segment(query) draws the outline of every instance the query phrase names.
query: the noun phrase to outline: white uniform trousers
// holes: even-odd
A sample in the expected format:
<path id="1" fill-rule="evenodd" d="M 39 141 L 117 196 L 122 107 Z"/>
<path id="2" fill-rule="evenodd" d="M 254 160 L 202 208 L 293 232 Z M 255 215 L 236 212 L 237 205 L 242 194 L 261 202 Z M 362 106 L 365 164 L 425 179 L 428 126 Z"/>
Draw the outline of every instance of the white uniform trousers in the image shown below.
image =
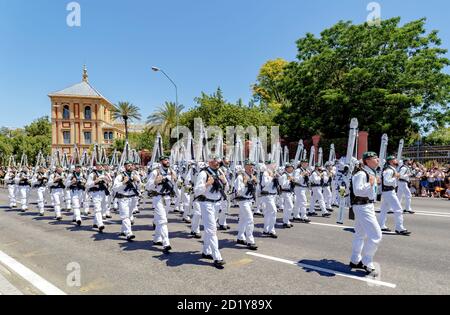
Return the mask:
<path id="1" fill-rule="evenodd" d="M 382 239 L 382 232 L 375 215 L 374 204 L 369 204 L 365 205 L 357 205 L 352 207 L 355 214 L 355 232 L 353 241 L 351 262 L 355 264 L 361 262 L 366 266 L 370 268 L 374 268 L 373 261 L 374 256 Z"/>
<path id="2" fill-rule="evenodd" d="M 193 204 L 193 211 L 191 228 L 191 232 L 198 234 L 200 234 L 200 228 L 202 216 L 200 204 L 198 201 L 194 201 Z M 214 213 L 214 218 L 215 216 L 215 211 Z"/>
<path id="3" fill-rule="evenodd" d="M 322 187 L 312 187 L 312 193 L 310 207 L 310 213 L 315 213 L 315 206 L 316 202 L 318 203 L 320 208 L 322 212 L 322 214 L 327 214 L 328 212 L 326 208 L 326 207 L 323 194 L 322 193 Z"/>
<path id="4" fill-rule="evenodd" d="M 300 187 L 299 186 L 295 187 L 295 199 L 293 213 L 293 217 L 296 219 L 308 219 L 307 214 L 307 195 L 308 188 L 304 187 Z"/>
<path id="5" fill-rule="evenodd" d="M 161 196 L 153 196 L 154 216 L 154 224 L 156 225 L 155 232 L 153 240 L 155 242 L 162 242 L 164 247 L 170 246 L 169 234 L 168 230 L 167 207 L 167 203 L 164 201 L 168 198 Z M 170 197 L 169 202 L 170 204 Z"/>
<path id="6" fill-rule="evenodd" d="M 72 209 L 71 200 L 71 191 L 70 189 L 66 189 L 64 195 L 66 207 L 67 210 L 71 210 Z"/>
<path id="7" fill-rule="evenodd" d="M 84 215 L 89 215 L 90 204 L 91 198 L 90 194 L 86 191 L 87 192 L 84 192 L 82 196 L 83 196 L 82 200 L 84 211 Z"/>
<path id="8" fill-rule="evenodd" d="M 266 195 L 268 196 L 263 196 L 260 198 L 261 200 L 264 216 L 264 232 L 267 233 L 272 234 L 276 234 L 275 226 L 277 217 L 276 195 Z"/>
<path id="9" fill-rule="evenodd" d="M 102 207 L 102 216 L 104 217 L 109 216 L 111 215 L 110 211 L 111 201 L 111 195 L 106 196 L 106 194 L 104 200 L 103 198 Z"/>
<path id="10" fill-rule="evenodd" d="M 190 219 L 192 210 L 191 209 L 191 198 L 192 198 L 191 194 L 188 193 L 184 191 L 182 195 L 183 201 L 183 218 L 186 219 Z"/>
<path id="11" fill-rule="evenodd" d="M 243 200 L 239 202 L 239 216 L 238 233 L 238 237 L 237 235 L 238 240 L 246 241 L 247 244 L 256 244 L 253 236 L 254 226 L 254 222 L 252 209 L 253 201 L 251 200 Z"/>
<path id="12" fill-rule="evenodd" d="M 283 224 L 291 224 L 290 220 L 292 217 L 292 215 L 294 207 L 294 193 L 288 192 L 282 192 L 281 197 L 282 195 L 282 200 L 284 201 L 283 210 Z"/>
<path id="13" fill-rule="evenodd" d="M 16 185 L 14 184 L 9 184 L 7 185 L 8 189 L 8 193 L 10 205 L 10 207 L 15 207 L 17 205 L 16 194 Z"/>
<path id="14" fill-rule="evenodd" d="M 219 250 L 219 244 L 217 234 L 216 215 L 215 217 L 216 209 L 220 207 L 220 203 L 204 202 L 199 202 L 199 207 L 201 211 L 201 216 L 203 220 L 204 229 L 203 240 L 203 254 L 207 255 L 211 255 L 215 261 L 221 261 L 222 257 Z"/>
<path id="15" fill-rule="evenodd" d="M 403 210 L 396 193 L 394 189 L 393 191 L 382 192 L 382 200 L 381 204 L 379 220 L 379 224 L 382 229 L 386 228 L 387 213 L 390 209 L 394 212 L 395 226 L 395 230 L 400 232 L 405 230 L 403 223 L 404 223 L 403 216 Z"/>
<path id="16" fill-rule="evenodd" d="M 404 195 L 405 198 L 405 206 L 404 210 L 408 211 L 412 211 L 411 204 L 412 195 L 407 182 L 398 181 L 398 191 L 397 195 L 400 202 L 401 203 Z"/>
<path id="17" fill-rule="evenodd" d="M 331 187 L 329 186 L 324 186 L 323 189 L 323 194 L 325 205 L 325 206 L 327 210 L 332 208 L 332 196 Z"/>
<path id="18" fill-rule="evenodd" d="M 133 197 L 129 198 L 122 198 L 118 199 L 118 202 L 120 217 L 122 221 L 121 229 L 121 233 L 128 237 L 129 236 L 133 234 L 132 229 L 131 220 L 135 202 Z"/>
<path id="19" fill-rule="evenodd" d="M 218 222 L 220 226 L 227 226 L 227 222 L 228 208 L 228 201 L 226 200 L 222 200 L 220 203 L 218 218 Z"/>
<path id="20" fill-rule="evenodd" d="M 38 187 L 36 188 L 37 196 L 37 201 L 38 209 L 40 214 L 44 214 L 45 210 L 45 203 L 44 205 L 45 197 L 45 192 L 46 188 L 44 187 Z"/>
<path id="21" fill-rule="evenodd" d="M 82 221 L 81 216 L 81 202 L 83 197 L 84 191 L 85 190 L 80 190 L 76 189 L 78 190 L 71 190 L 71 195 L 73 211 L 73 219 L 77 221 Z"/>
<path id="22" fill-rule="evenodd" d="M 19 193 L 21 206 L 22 210 L 27 210 L 28 208 L 27 199 L 30 188 L 30 186 L 18 186 Z"/>
<path id="23" fill-rule="evenodd" d="M 95 192 L 91 192 L 92 202 L 93 200 L 94 212 L 94 220 L 93 224 L 98 226 L 99 227 L 105 226 L 104 225 L 102 216 L 105 197 L 106 197 L 104 191 L 97 191 Z"/>
<path id="24" fill-rule="evenodd" d="M 64 189 L 60 188 L 56 188 L 58 189 L 53 189 L 51 190 L 51 194 L 54 205 L 55 217 L 58 218 L 62 217 L 61 212 L 61 203 L 63 202 L 64 194 Z"/>

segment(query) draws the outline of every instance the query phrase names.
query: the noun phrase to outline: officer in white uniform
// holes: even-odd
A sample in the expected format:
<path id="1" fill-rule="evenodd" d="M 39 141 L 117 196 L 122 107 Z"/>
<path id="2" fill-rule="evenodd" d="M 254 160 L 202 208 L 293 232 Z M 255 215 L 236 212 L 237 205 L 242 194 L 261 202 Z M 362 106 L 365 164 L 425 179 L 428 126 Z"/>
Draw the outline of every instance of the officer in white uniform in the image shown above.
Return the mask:
<path id="1" fill-rule="evenodd" d="M 89 175 L 86 186 L 91 195 L 94 207 L 94 221 L 93 228 L 98 228 L 99 232 L 103 233 L 105 226 L 103 222 L 103 214 L 105 211 L 106 201 L 105 203 L 106 196 L 108 192 L 108 186 L 112 184 L 110 179 L 108 175 L 103 172 L 103 166 L 99 163 L 96 164 L 96 169 Z"/>
<path id="2" fill-rule="evenodd" d="M 397 160 L 394 156 L 390 156 L 386 158 L 387 164 L 382 173 L 382 200 L 380 210 L 379 223 L 383 232 L 391 232 L 391 230 L 386 227 L 387 214 L 390 209 L 394 212 L 395 224 L 395 230 L 396 234 L 406 236 L 408 236 L 412 233 L 404 228 L 403 210 L 399 200 L 396 193 L 397 181 L 400 176 L 400 174 L 396 172 L 396 167 L 399 165 Z"/>
<path id="3" fill-rule="evenodd" d="M 278 194 L 278 190 L 280 189 L 278 174 L 275 173 L 276 168 L 276 164 L 271 161 L 267 161 L 265 167 L 261 169 L 261 176 L 260 183 L 261 197 L 260 197 L 264 215 L 264 229 L 263 234 L 275 239 L 279 238 L 278 237 L 275 227 L 277 217 L 277 213 L 276 198 Z"/>
<path id="4" fill-rule="evenodd" d="M 404 213 L 414 214 L 415 212 L 412 210 L 411 205 L 412 195 L 410 189 L 410 178 L 413 174 L 411 169 L 412 161 L 409 159 L 404 159 L 404 163 L 399 169 L 399 173 L 400 175 L 398 183 L 398 193 L 397 193 L 400 204 L 402 201 L 404 195 L 405 199 L 405 204 Z"/>
<path id="5" fill-rule="evenodd" d="M 24 212 L 28 210 L 28 202 L 27 198 L 31 187 L 31 180 L 29 171 L 28 167 L 24 166 L 17 174 L 15 178 L 15 182 L 18 188 L 19 193 L 22 212 Z"/>
<path id="6" fill-rule="evenodd" d="M 62 167 L 57 166 L 54 173 L 50 176 L 48 184 L 51 194 L 54 205 L 55 217 L 58 222 L 62 220 L 61 208 L 61 204 L 64 196 L 64 191 L 66 187 L 65 184 L 65 180 L 66 176 L 64 172 Z"/>
<path id="7" fill-rule="evenodd" d="M 234 186 L 236 193 L 236 199 L 239 205 L 239 220 L 238 229 L 237 244 L 246 245 L 251 250 L 257 250 L 257 248 L 253 234 L 254 228 L 254 221 L 252 209 L 255 198 L 257 186 L 257 180 L 254 169 L 255 163 L 249 161 L 245 161 L 244 166 L 244 172 L 240 172 L 235 179 Z"/>
<path id="8" fill-rule="evenodd" d="M 285 166 L 285 170 L 282 176 L 280 177 L 279 182 L 281 190 L 281 199 L 283 202 L 283 228 L 292 228 L 293 224 L 290 221 L 292 214 L 294 206 L 294 190 L 295 186 L 294 177 L 294 166 L 288 162 Z"/>
<path id="9" fill-rule="evenodd" d="M 326 208 L 328 212 L 333 212 L 332 205 L 333 202 L 332 197 L 333 197 L 332 192 L 332 184 L 334 175 L 333 172 L 333 165 L 329 162 L 325 163 L 326 168 L 322 170 L 323 178 L 323 195 L 325 203 Z"/>
<path id="10" fill-rule="evenodd" d="M 321 171 L 321 167 L 320 164 L 316 164 L 315 170 L 311 173 L 310 177 L 310 181 L 312 192 L 310 207 L 310 212 L 309 210 L 310 215 L 315 215 L 315 206 L 316 202 L 317 202 L 322 212 L 322 217 L 329 217 L 332 215 L 327 211 L 322 191 L 324 182 L 323 181 L 323 175 Z"/>
<path id="11" fill-rule="evenodd" d="M 293 219 L 294 222 L 306 223 L 307 224 L 311 222 L 307 216 L 307 194 L 309 194 L 309 187 L 308 189 L 310 171 L 309 173 L 308 168 L 308 160 L 302 160 L 299 167 L 295 170 L 294 175 L 294 182 L 295 186 L 294 190 L 295 200 L 293 214 L 294 218 Z"/>
<path id="12" fill-rule="evenodd" d="M 219 245 L 217 236 L 216 213 L 216 209 L 220 208 L 221 201 L 226 197 L 225 193 L 227 184 L 227 181 L 224 175 L 218 171 L 220 162 L 218 156 L 212 155 L 209 160 L 209 164 L 208 168 L 201 170 L 196 178 L 194 188 L 194 194 L 201 210 L 201 216 L 203 220 L 204 230 L 202 257 L 205 259 L 209 259 L 214 261 L 214 267 L 222 269 L 226 262 L 223 260 L 219 249 Z"/>
<path id="13" fill-rule="evenodd" d="M 131 161 L 127 161 L 125 164 L 125 172 L 119 173 L 116 177 L 114 181 L 113 190 L 118 201 L 119 212 L 122 222 L 121 232 L 121 236 L 126 236 L 127 241 L 131 242 L 136 238 L 132 231 L 132 213 L 135 206 L 136 201 L 135 197 L 139 195 L 138 189 L 141 184 L 141 180 L 137 173 L 133 171 L 133 165 Z"/>
<path id="14" fill-rule="evenodd" d="M 45 210 L 45 206 L 44 202 L 45 196 L 45 192 L 48 181 L 48 175 L 47 170 L 43 167 L 39 167 L 38 171 L 35 173 L 32 179 L 31 183 L 33 188 L 36 189 L 37 197 L 37 203 L 40 216 L 44 216 Z"/>
<path id="15" fill-rule="evenodd" d="M 8 193 L 9 201 L 10 208 L 17 208 L 16 193 L 17 188 L 15 182 L 16 172 L 17 172 L 15 167 L 10 167 L 7 172 L 5 179 L 4 179 L 8 189 Z"/>
<path id="16" fill-rule="evenodd" d="M 168 223 L 167 214 L 171 204 L 171 197 L 175 195 L 175 187 L 177 180 L 176 174 L 170 167 L 169 157 L 165 156 L 160 156 L 160 167 L 152 171 L 149 176 L 146 189 L 150 192 L 153 198 L 152 202 L 154 209 L 154 217 L 155 231 L 153 240 L 154 246 L 163 246 L 163 252 L 168 255 L 172 249 L 169 238 Z"/>
<path id="17" fill-rule="evenodd" d="M 378 275 L 373 262 L 374 256 L 382 239 L 382 232 L 376 218 L 374 204 L 376 197 L 376 190 L 377 182 L 375 169 L 377 168 L 379 161 L 376 153 L 372 152 L 366 152 L 363 156 L 364 166 L 355 173 L 352 178 L 351 191 L 351 202 L 355 216 L 355 231 L 352 248 L 352 255 L 350 265 L 351 269 L 362 269 L 366 271 L 368 275 L 375 277 Z"/>
<path id="18" fill-rule="evenodd" d="M 224 231 L 226 231 L 230 229 L 230 227 L 227 223 L 228 210 L 230 206 L 229 204 L 230 200 L 231 202 L 230 195 L 227 194 L 228 199 L 222 200 L 218 217 L 219 230 Z M 220 167 L 220 171 L 226 176 L 227 180 L 227 181 L 231 181 L 232 173 L 231 175 L 230 166 L 230 162 L 225 156 L 222 160 Z"/>
<path id="19" fill-rule="evenodd" d="M 87 179 L 81 171 L 81 165 L 76 165 L 74 171 L 70 174 L 68 176 L 66 180 L 65 186 L 70 190 L 70 195 L 72 199 L 73 212 L 74 212 L 73 222 L 76 222 L 79 227 L 82 223 L 81 212 L 81 203 L 86 187 Z"/>

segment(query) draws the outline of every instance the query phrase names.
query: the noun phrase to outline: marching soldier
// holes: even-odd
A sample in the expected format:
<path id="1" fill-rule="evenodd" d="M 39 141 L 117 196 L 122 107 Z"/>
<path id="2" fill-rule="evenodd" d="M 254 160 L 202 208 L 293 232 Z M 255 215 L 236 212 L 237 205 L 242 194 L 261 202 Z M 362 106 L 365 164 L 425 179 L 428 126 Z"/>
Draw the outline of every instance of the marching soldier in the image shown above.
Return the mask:
<path id="1" fill-rule="evenodd" d="M 255 200 L 257 185 L 257 179 L 254 173 L 255 162 L 245 161 L 244 172 L 241 172 L 237 177 L 235 181 L 234 186 L 236 193 L 236 201 L 238 201 L 240 210 L 239 215 L 238 237 L 237 244 L 246 245 L 251 250 L 258 250 L 253 236 L 254 226 L 254 221 L 252 207 Z"/>
<path id="2" fill-rule="evenodd" d="M 55 172 L 50 176 L 48 184 L 51 194 L 54 205 L 55 214 L 55 218 L 58 222 L 62 220 L 61 209 L 61 204 L 63 200 L 64 195 L 65 183 L 64 184 L 65 178 L 65 174 L 62 167 L 57 166 Z"/>
<path id="3" fill-rule="evenodd" d="M 67 177 L 66 182 L 66 186 L 70 192 L 71 199 L 71 203 L 73 207 L 73 221 L 80 227 L 82 223 L 81 214 L 81 210 L 80 210 L 84 192 L 85 192 L 87 180 L 85 176 L 81 170 L 81 165 L 76 165 L 74 171 Z"/>
<path id="4" fill-rule="evenodd" d="M 230 228 L 227 223 L 227 220 L 228 210 L 230 207 L 229 203 L 231 202 L 229 193 L 228 195 L 227 193 L 227 199 L 222 200 L 218 217 L 219 230 L 224 231 L 229 230 Z M 225 156 L 222 160 L 220 167 L 220 171 L 227 177 L 227 180 L 231 180 L 230 163 L 230 162 Z"/>
<path id="5" fill-rule="evenodd" d="M 16 174 L 17 172 L 16 168 L 13 166 L 8 169 L 6 174 L 5 177 L 5 182 L 7 186 L 8 190 L 9 204 L 11 209 L 15 208 L 17 207 L 16 194 L 17 187 L 15 181 Z"/>
<path id="6" fill-rule="evenodd" d="M 201 170 L 197 176 L 195 182 L 194 190 L 195 198 L 201 210 L 201 216 L 203 220 L 204 230 L 202 258 L 213 260 L 215 268 L 223 268 L 225 262 L 222 258 L 221 254 L 219 250 L 219 245 L 217 236 L 216 209 L 220 208 L 221 201 L 226 197 L 225 191 L 227 183 L 225 176 L 219 172 L 219 161 L 217 156 L 212 156 L 209 160 L 209 166 L 205 169 Z"/>
<path id="7" fill-rule="evenodd" d="M 412 195 L 410 189 L 410 177 L 413 175 L 411 170 L 412 160 L 406 158 L 403 165 L 399 169 L 399 173 L 400 175 L 398 185 L 398 193 L 397 193 L 400 204 L 402 201 L 404 195 L 405 199 L 405 204 L 404 213 L 414 214 L 416 212 L 412 211 L 411 204 Z"/>
<path id="8" fill-rule="evenodd" d="M 180 177 L 183 182 L 182 198 L 183 202 L 183 221 L 186 223 L 191 223 L 192 204 L 193 194 L 194 182 L 195 170 L 194 161 L 190 161 L 187 166 L 185 172 L 182 173 Z"/>
<path id="9" fill-rule="evenodd" d="M 31 187 L 29 170 L 27 166 L 23 166 L 20 171 L 16 176 L 15 178 L 15 182 L 18 187 L 22 212 L 24 212 L 28 210 L 28 203 L 27 198 Z"/>
<path id="10" fill-rule="evenodd" d="M 352 178 L 352 182 L 350 191 L 351 197 L 351 203 L 355 216 L 355 231 L 352 248 L 352 255 L 350 265 L 351 269 L 363 269 L 370 275 L 374 277 L 378 276 L 373 261 L 374 256 L 382 239 L 382 232 L 376 218 L 374 204 L 376 197 L 376 190 L 377 182 L 375 169 L 378 167 L 378 158 L 376 153 L 372 152 L 366 152 L 363 156 L 364 166 L 355 172 Z"/>
<path id="11" fill-rule="evenodd" d="M 323 171 L 323 195 L 325 203 L 326 208 L 328 212 L 333 212 L 332 205 L 333 202 L 332 197 L 333 197 L 332 192 L 332 184 L 334 175 L 333 172 L 333 166 L 330 162 L 326 162 L 326 167 Z"/>
<path id="12" fill-rule="evenodd" d="M 163 252 L 167 254 L 172 250 L 170 243 L 169 236 L 167 215 L 171 205 L 171 197 L 173 197 L 175 193 L 174 189 L 177 180 L 176 175 L 172 169 L 171 171 L 169 157 L 163 155 L 160 159 L 160 166 L 150 173 L 147 184 L 147 190 L 150 191 L 153 198 L 152 201 L 155 213 L 154 219 L 155 231 L 153 242 L 155 246 L 163 246 Z"/>
<path id="13" fill-rule="evenodd" d="M 322 193 L 323 185 L 323 173 L 321 172 L 321 168 L 320 164 L 316 164 L 315 170 L 311 173 L 310 180 L 312 192 L 309 215 L 316 216 L 315 207 L 316 202 L 318 203 L 320 208 L 322 212 L 322 217 L 330 217 L 331 215 L 327 210 L 325 204 L 324 197 Z"/>
<path id="14" fill-rule="evenodd" d="M 105 228 L 103 221 L 103 212 L 105 212 L 104 208 L 106 204 L 105 200 L 108 192 L 108 185 L 110 185 L 110 178 L 104 174 L 103 167 L 100 163 L 97 163 L 93 172 L 89 175 L 86 186 L 91 196 L 93 202 L 94 208 L 94 221 L 93 228 L 98 228 L 99 232 L 102 234 Z"/>
<path id="15" fill-rule="evenodd" d="M 136 238 L 132 231 L 132 214 L 135 204 L 137 200 L 135 197 L 139 196 L 139 185 L 141 184 L 141 180 L 137 173 L 138 172 L 133 171 L 133 164 L 129 161 L 125 163 L 125 172 L 118 174 L 115 179 L 114 182 L 113 190 L 118 201 L 119 211 L 122 222 L 121 235 L 126 237 L 129 242 Z"/>
<path id="16" fill-rule="evenodd" d="M 47 170 L 43 167 L 41 166 L 35 174 L 32 179 L 31 183 L 33 188 L 35 188 L 37 192 L 37 203 L 40 216 L 44 216 L 45 212 L 45 191 L 47 186 L 48 180 L 48 175 Z"/>
<path id="17" fill-rule="evenodd" d="M 308 160 L 301 160 L 300 167 L 295 170 L 294 175 L 294 180 L 295 186 L 294 190 L 295 196 L 295 200 L 293 212 L 293 220 L 301 223 L 309 223 L 311 222 L 307 216 L 307 193 L 309 193 L 308 185 L 310 172 L 308 170 Z"/>
<path id="18" fill-rule="evenodd" d="M 266 235 L 272 238 L 277 239 L 278 237 L 276 233 L 275 226 L 277 217 L 277 213 L 276 198 L 278 194 L 278 190 L 280 189 L 279 178 L 278 174 L 276 174 L 276 165 L 271 161 L 267 161 L 265 166 L 261 170 L 261 177 L 260 181 L 261 191 L 261 201 L 264 211 L 264 228 L 263 235 Z"/>
<path id="19" fill-rule="evenodd" d="M 290 221 L 292 214 L 294 206 L 294 189 L 295 185 L 294 180 L 294 166 L 288 162 L 285 166 L 285 170 L 284 174 L 280 178 L 279 182 L 281 189 L 281 198 L 283 201 L 283 228 L 292 228 L 293 224 Z"/>
<path id="20" fill-rule="evenodd" d="M 386 158 L 387 164 L 384 169 L 382 173 L 382 201 L 380 209 L 381 213 L 380 212 L 379 223 L 383 232 L 391 232 L 391 230 L 386 227 L 386 221 L 387 213 L 390 209 L 394 212 L 395 224 L 395 230 L 396 234 L 405 236 L 409 236 L 411 232 L 405 229 L 403 223 L 404 222 L 403 215 L 403 210 L 399 200 L 396 193 L 397 184 L 397 180 L 400 178 L 400 174 L 396 172 L 396 167 L 399 165 L 397 160 L 394 156 L 390 156 Z"/>
<path id="21" fill-rule="evenodd" d="M 191 235 L 196 239 L 201 239 L 200 226 L 202 218 L 202 212 L 200 204 L 200 202 L 196 199 L 195 190 L 194 188 L 194 196 L 192 206 L 192 218 L 191 231 Z M 206 165 L 202 162 L 197 163 L 197 168 L 194 182 L 196 182 L 196 179 L 201 170 L 206 169 Z M 195 184 L 194 187 L 195 189 Z"/>

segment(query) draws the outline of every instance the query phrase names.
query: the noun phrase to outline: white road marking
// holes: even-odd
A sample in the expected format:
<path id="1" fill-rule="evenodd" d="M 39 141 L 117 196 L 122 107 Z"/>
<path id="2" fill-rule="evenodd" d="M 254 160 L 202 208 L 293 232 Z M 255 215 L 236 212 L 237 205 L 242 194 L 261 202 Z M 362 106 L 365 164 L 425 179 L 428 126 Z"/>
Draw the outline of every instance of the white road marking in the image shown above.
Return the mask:
<path id="1" fill-rule="evenodd" d="M 14 259 L 4 253 L 4 252 L 0 251 L 0 262 L 9 268 L 31 284 L 36 288 L 43 293 L 47 295 L 66 295 L 66 293 L 62 291 L 55 286 L 20 263 Z"/>
<path id="2" fill-rule="evenodd" d="M 13 285 L 5 278 L 0 273 L 0 295 L 22 295 L 24 294 Z"/>
<path id="3" fill-rule="evenodd" d="M 247 255 L 258 257 L 274 261 L 296 266 L 307 269 L 313 270 L 330 274 L 343 277 L 376 285 L 388 287 L 394 289 L 396 288 L 396 284 L 394 284 L 377 280 L 366 277 L 360 277 L 342 272 L 315 266 L 304 264 L 297 262 L 283 259 L 271 256 L 264 255 L 251 252 L 247 252 Z"/>
<path id="4" fill-rule="evenodd" d="M 329 224 L 323 223 L 312 222 L 309 224 L 314 225 L 324 226 L 340 228 L 345 229 L 354 229 L 354 227 L 353 227 L 342 225 Z"/>
<path id="5" fill-rule="evenodd" d="M 415 215 L 424 216 L 442 217 L 446 218 L 450 218 L 450 215 L 442 215 L 438 214 L 426 213 L 416 212 Z"/>
<path id="6" fill-rule="evenodd" d="M 431 214 L 435 214 L 446 215 L 450 216 L 450 212 L 439 212 L 429 211 L 419 210 L 415 212 L 418 213 L 424 213 L 429 214 L 427 213 Z"/>

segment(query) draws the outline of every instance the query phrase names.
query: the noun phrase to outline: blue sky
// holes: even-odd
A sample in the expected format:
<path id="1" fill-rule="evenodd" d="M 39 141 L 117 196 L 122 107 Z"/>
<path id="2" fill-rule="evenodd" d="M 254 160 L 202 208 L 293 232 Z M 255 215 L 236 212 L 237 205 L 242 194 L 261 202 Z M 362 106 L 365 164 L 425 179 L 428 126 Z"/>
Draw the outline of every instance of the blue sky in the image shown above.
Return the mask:
<path id="1" fill-rule="evenodd" d="M 81 7 L 81 27 L 69 28 L 66 23 L 68 0 L 0 0 L 0 126 L 21 127 L 39 117 L 49 114 L 50 104 L 47 94 L 81 81 L 83 63 L 87 64 L 91 83 L 112 102 L 129 101 L 140 107 L 144 118 L 166 101 L 174 100 L 173 88 L 163 75 L 149 71 L 152 65 L 161 66 L 179 85 L 180 102 L 189 108 L 194 105 L 193 99 L 203 91 L 211 94 L 220 85 L 227 100 L 234 101 L 241 98 L 247 103 L 251 97 L 251 86 L 254 82 L 260 66 L 268 60 L 280 57 L 294 61 L 296 54 L 295 41 L 307 32 L 317 33 L 340 20 L 349 20 L 359 23 L 365 22 L 368 13 L 367 4 L 372 1 L 352 0 L 317 0 L 313 1 L 295 0 L 132 0 L 126 1 L 108 0 L 77 0 Z M 428 17 L 427 29 L 439 29 L 444 48 L 450 48 L 450 1 L 389 0 L 380 2 L 382 19 L 401 15 L 404 23 L 422 17 Z"/>

